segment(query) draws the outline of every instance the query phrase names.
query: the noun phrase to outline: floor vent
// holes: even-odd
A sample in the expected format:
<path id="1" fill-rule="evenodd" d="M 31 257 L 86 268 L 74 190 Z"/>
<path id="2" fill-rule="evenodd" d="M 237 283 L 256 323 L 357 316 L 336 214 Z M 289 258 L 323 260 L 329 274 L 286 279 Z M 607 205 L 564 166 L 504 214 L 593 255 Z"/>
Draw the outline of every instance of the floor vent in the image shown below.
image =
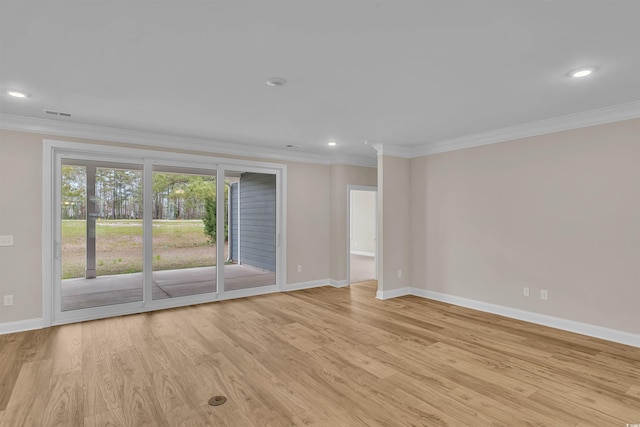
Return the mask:
<path id="1" fill-rule="evenodd" d="M 224 396 L 215 396 L 211 398 L 210 398 L 208 402 L 209 405 L 212 406 L 219 406 L 225 403 L 226 401 L 226 397 Z"/>

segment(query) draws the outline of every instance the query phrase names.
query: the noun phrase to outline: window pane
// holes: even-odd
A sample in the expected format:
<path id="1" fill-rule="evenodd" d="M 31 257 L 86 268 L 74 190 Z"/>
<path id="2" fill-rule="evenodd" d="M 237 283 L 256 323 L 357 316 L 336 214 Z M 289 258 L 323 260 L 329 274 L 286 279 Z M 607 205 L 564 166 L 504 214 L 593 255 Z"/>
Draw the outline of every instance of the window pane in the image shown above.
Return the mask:
<path id="1" fill-rule="evenodd" d="M 153 299 L 160 299 L 214 292 L 216 291 L 216 248 L 215 229 L 216 183 L 215 170 L 180 170 L 161 166 L 154 168 L 153 183 Z"/>

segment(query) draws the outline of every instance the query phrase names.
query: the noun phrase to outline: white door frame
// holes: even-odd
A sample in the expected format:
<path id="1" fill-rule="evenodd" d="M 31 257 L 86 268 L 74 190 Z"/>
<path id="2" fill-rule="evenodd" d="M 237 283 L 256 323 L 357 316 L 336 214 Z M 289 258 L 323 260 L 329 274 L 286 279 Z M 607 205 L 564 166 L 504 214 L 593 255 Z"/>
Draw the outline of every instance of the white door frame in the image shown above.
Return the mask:
<path id="1" fill-rule="evenodd" d="M 43 143 L 42 250 L 42 293 L 43 327 L 74 322 L 156 310 L 281 291 L 286 280 L 286 165 L 274 163 L 249 161 L 203 155 L 195 155 L 104 145 L 79 143 L 44 139 Z M 152 254 L 144 252 L 144 270 L 143 301 L 62 312 L 60 305 L 60 272 L 61 240 L 59 223 L 60 217 L 60 197 L 59 190 L 61 156 L 91 159 L 98 157 L 102 160 L 124 163 L 137 163 L 142 165 L 145 179 L 144 218 L 143 222 L 145 247 L 151 247 L 151 187 L 148 183 L 152 176 L 152 165 L 158 164 L 217 170 L 218 191 L 224 193 L 224 182 L 225 170 L 271 173 L 276 175 L 276 285 L 224 292 L 224 268 L 218 268 L 218 292 L 159 300 L 151 299 L 151 276 Z M 224 236 L 224 221 L 218 221 L 217 236 Z M 224 260 L 224 245 L 218 245 L 218 259 Z M 224 217 L 224 203 L 218 203 L 218 217 Z"/>
<path id="2" fill-rule="evenodd" d="M 352 191 L 367 191 L 374 192 L 377 200 L 377 193 L 378 189 L 377 186 L 347 185 L 347 226 L 346 245 L 347 251 L 346 260 L 347 284 L 351 284 L 350 267 L 351 245 L 351 225 L 352 203 Z M 377 220 L 378 216 L 377 209 L 377 203 L 376 201 L 374 215 L 374 224 L 376 224 L 374 234 L 374 238 L 376 242 L 375 249 L 374 263 L 375 265 L 375 275 L 374 279 L 378 280 L 378 264 L 377 231 L 378 233 Z"/>

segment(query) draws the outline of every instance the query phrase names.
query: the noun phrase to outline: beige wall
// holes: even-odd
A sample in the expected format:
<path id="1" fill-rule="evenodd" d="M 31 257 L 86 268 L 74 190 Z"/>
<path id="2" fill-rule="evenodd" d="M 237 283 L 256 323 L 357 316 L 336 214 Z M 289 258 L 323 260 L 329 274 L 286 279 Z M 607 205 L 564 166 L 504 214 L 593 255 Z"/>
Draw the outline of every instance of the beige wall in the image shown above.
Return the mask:
<path id="1" fill-rule="evenodd" d="M 15 243 L 14 247 L 0 247 L 0 296 L 14 294 L 14 306 L 8 307 L 0 306 L 0 323 L 38 318 L 42 316 L 42 262 L 41 258 L 42 236 L 42 139 L 51 139 L 117 146 L 124 144 L 10 131 L 0 131 L 0 234 L 14 234 Z M 375 185 L 375 168 L 368 168 L 342 165 L 331 166 L 291 162 L 279 162 L 287 165 L 288 180 L 287 227 L 287 283 L 294 283 L 339 278 L 339 273 L 333 273 L 341 267 L 346 270 L 346 250 L 330 227 L 334 225 L 344 230 L 342 238 L 346 239 L 346 184 Z M 194 154 L 213 155 L 209 153 L 199 153 L 191 151 L 165 150 Z M 329 258 L 340 252 L 344 253 L 343 260 Z M 297 265 L 303 265 L 303 272 L 297 273 Z M 345 204 L 341 211 L 340 202 L 344 196 Z M 272 160 L 246 158 L 252 160 L 275 162 Z M 136 148 L 150 149 L 143 145 Z M 221 154 L 215 157 L 229 157 Z M 341 216 L 333 221 L 335 215 Z"/>
<path id="2" fill-rule="evenodd" d="M 0 132 L 0 235 L 14 235 L 14 247 L 0 247 L 0 297 L 7 295 L 14 295 L 14 306 L 4 307 L 0 299 L 0 323 L 19 320 L 38 318 L 42 317 L 42 255 L 41 243 L 42 217 L 42 140 L 26 134 Z"/>
<path id="3" fill-rule="evenodd" d="M 410 160 L 408 159 L 383 155 L 378 157 L 378 177 L 379 181 L 378 192 L 378 265 L 379 290 L 385 292 L 405 287 L 411 286 L 411 276 L 410 241 L 411 237 L 410 220 Z M 398 270 L 402 272 L 398 278 Z"/>
<path id="4" fill-rule="evenodd" d="M 349 214 L 348 213 L 348 185 L 377 186 L 377 173 L 375 168 L 357 166 L 339 165 L 335 165 L 331 167 L 331 212 L 330 216 L 331 256 L 331 278 L 335 280 L 342 281 L 347 280 L 347 254 L 348 242 L 347 227 Z"/>
<path id="5" fill-rule="evenodd" d="M 331 214 L 330 210 L 331 190 L 329 185 L 331 174 L 330 167 L 321 165 L 288 163 L 288 169 L 287 250 L 287 282 L 292 283 L 299 283 L 307 281 L 331 278 L 330 271 L 330 235 L 329 231 Z M 297 265 L 302 265 L 302 273 L 297 272 Z"/>
<path id="6" fill-rule="evenodd" d="M 640 119 L 620 122 L 411 159 L 412 286 L 424 289 L 633 333 L 640 333 L 640 159 Z M 540 300 L 540 289 L 549 290 L 549 301 Z M 530 287 L 531 297 L 523 297 L 524 286 Z"/>
<path id="7" fill-rule="evenodd" d="M 376 178 L 376 169 L 342 165 L 327 166 L 288 162 L 288 211 L 287 270 L 288 284 L 325 279 L 346 280 L 347 222 L 347 185 L 375 185 L 379 179 L 378 215 L 379 273 L 383 292 L 410 286 L 634 333 L 640 333 L 640 185 L 640 120 L 632 120 L 411 159 L 381 156 Z M 14 247 L 0 247 L 0 295 L 14 294 L 15 304 L 11 307 L 0 306 L 0 323 L 41 317 L 41 201 L 42 139 L 48 136 L 19 132 L 0 131 L 0 234 L 14 234 Z M 539 300 L 539 289 L 549 289 L 549 301 Z M 531 297 L 522 297 L 522 286 L 531 288 Z M 303 265 L 303 273 L 297 273 L 296 265 Z"/>

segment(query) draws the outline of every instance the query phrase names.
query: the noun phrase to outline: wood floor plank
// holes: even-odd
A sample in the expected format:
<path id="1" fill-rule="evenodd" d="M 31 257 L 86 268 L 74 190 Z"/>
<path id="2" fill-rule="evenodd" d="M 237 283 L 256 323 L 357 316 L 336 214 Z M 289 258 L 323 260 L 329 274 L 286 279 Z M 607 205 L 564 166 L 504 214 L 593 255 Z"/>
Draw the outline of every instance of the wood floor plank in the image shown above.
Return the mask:
<path id="1" fill-rule="evenodd" d="M 82 324 L 82 334 L 83 338 L 82 349 L 82 365 L 84 416 L 88 417 L 92 415 L 122 409 L 122 397 L 111 364 L 111 354 L 117 350 L 106 336 L 105 320 L 93 322 L 86 322 Z"/>
<path id="2" fill-rule="evenodd" d="M 627 395 L 640 399 L 640 384 L 636 385 L 634 385 L 630 387 L 629 388 L 626 392 Z"/>
<path id="3" fill-rule="evenodd" d="M 78 426 L 84 423 L 83 409 L 82 376 L 80 371 L 75 371 L 52 376 L 50 382 L 51 386 L 44 411 L 42 426 Z"/>
<path id="4" fill-rule="evenodd" d="M 173 426 L 445 426 L 479 425 L 514 426 L 619 426 L 640 421 L 640 349 L 412 296 L 383 301 L 375 299 L 376 282 L 366 282 L 346 288 L 327 287 L 205 304 L 0 336 L 0 426 L 122 426 L 126 425 Z M 223 406 L 211 407 L 206 402 L 214 395 L 225 395 L 228 401 Z"/>
<path id="5" fill-rule="evenodd" d="M 4 415 L 3 426 L 22 426 L 41 425 L 43 420 L 44 412 L 45 408 L 48 404 L 49 392 L 49 379 L 51 378 L 52 366 L 52 359 L 46 359 L 44 360 L 34 361 L 28 362 L 22 365 L 18 378 L 14 387 Z"/>
<path id="6" fill-rule="evenodd" d="M 120 408 L 114 410 L 100 413 L 89 416 L 84 418 L 84 427 L 114 427 L 125 426 L 126 424 L 124 415 L 123 410 Z"/>
<path id="7" fill-rule="evenodd" d="M 194 427 L 204 426 L 221 427 L 258 427 L 262 424 L 254 424 L 234 401 L 227 401 L 224 405 L 213 407 L 206 404 L 202 405 L 198 408 L 200 416 L 199 418 L 192 420 Z"/>
<path id="8" fill-rule="evenodd" d="M 4 411 L 7 406 L 18 377 L 23 361 L 19 356 L 18 350 L 22 340 L 27 335 L 17 334 L 12 334 L 4 336 L 0 336 L 0 411 Z"/>
<path id="9" fill-rule="evenodd" d="M 53 375 L 59 375 L 82 371 L 82 324 L 70 324 L 58 327 L 53 330 L 52 334 L 56 334 L 51 339 L 52 344 Z"/>
<path id="10" fill-rule="evenodd" d="M 438 412 L 433 415 L 437 417 L 443 417 L 439 412 L 441 408 L 452 418 L 458 422 L 452 422 L 451 425 L 468 425 L 470 426 L 475 424 L 484 425 L 496 424 L 497 425 L 505 425 L 500 420 L 490 417 L 483 412 L 479 412 L 464 403 L 458 401 L 451 396 L 454 389 L 443 392 L 436 388 L 424 387 L 424 384 L 410 376 L 401 373 L 383 380 L 417 399 L 422 402 L 422 405 L 429 405 Z"/>

